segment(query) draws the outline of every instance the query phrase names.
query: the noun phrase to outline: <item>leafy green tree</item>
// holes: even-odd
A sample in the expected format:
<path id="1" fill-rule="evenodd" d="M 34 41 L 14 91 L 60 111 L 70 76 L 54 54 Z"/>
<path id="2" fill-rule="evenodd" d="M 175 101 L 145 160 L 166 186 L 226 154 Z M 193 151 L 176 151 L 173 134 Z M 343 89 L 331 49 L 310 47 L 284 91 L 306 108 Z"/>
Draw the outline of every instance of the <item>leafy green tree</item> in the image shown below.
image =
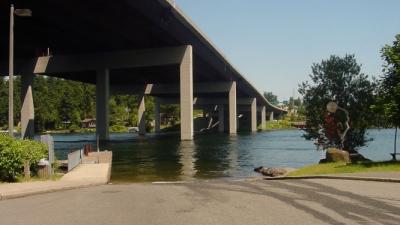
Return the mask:
<path id="1" fill-rule="evenodd" d="M 303 95 L 304 107 L 306 118 L 306 133 L 304 136 L 307 140 L 320 138 L 320 125 L 325 124 L 325 118 L 327 114 L 326 106 L 328 102 L 332 101 L 336 102 L 339 106 L 349 111 L 350 121 L 350 129 L 347 133 L 343 148 L 350 152 L 357 150 L 357 148 L 363 146 L 367 143 L 366 130 L 371 124 L 370 122 L 373 116 L 370 108 L 374 103 L 374 91 L 375 87 L 374 83 L 369 80 L 367 75 L 361 73 L 361 67 L 357 62 L 354 55 L 347 55 L 342 58 L 334 55 L 328 59 L 324 60 L 320 63 L 312 65 L 312 72 L 310 76 L 311 81 L 303 82 L 300 86 L 299 93 Z"/>
<path id="2" fill-rule="evenodd" d="M 95 93 L 96 90 L 94 85 L 82 83 L 83 93 L 82 105 L 83 113 L 83 118 L 94 118 L 96 114 L 96 110 Z"/>
<path id="3" fill-rule="evenodd" d="M 60 115 L 61 119 L 65 121 L 70 121 L 74 125 L 80 125 L 80 121 L 83 115 L 82 111 L 83 107 L 82 98 L 83 100 L 83 91 L 82 84 L 78 82 L 70 81 L 66 80 L 60 84 L 62 92 L 60 103 Z"/>
<path id="4" fill-rule="evenodd" d="M 8 110 L 8 99 L 7 101 L 8 96 L 8 92 L 7 83 L 4 78 L 5 77 L 0 77 L 0 127 L 2 127 L 6 126 L 7 122 Z"/>
<path id="5" fill-rule="evenodd" d="M 383 70 L 384 74 L 381 78 L 379 88 L 377 102 L 375 109 L 380 113 L 384 115 L 391 125 L 396 127 L 395 138 L 395 152 L 396 150 L 397 129 L 400 125 L 400 33 L 395 38 L 393 45 L 386 45 L 381 51 L 384 62 L 384 68 Z"/>
<path id="6" fill-rule="evenodd" d="M 48 78 L 41 76 L 37 76 L 34 80 L 33 91 L 33 95 L 35 111 L 35 126 L 36 130 L 41 131 L 54 128 L 61 120 L 59 117 L 59 111 L 60 107 L 58 103 L 60 99 L 60 94 L 53 89 L 57 89 L 57 91 L 61 91 L 56 86 L 55 82 L 57 81 L 52 78 Z"/>
<path id="7" fill-rule="evenodd" d="M 168 120 L 165 122 L 170 123 L 171 126 L 175 126 L 178 122 L 180 118 L 180 109 L 179 105 L 175 105 L 170 104 L 166 105 L 161 105 L 160 108 L 163 114 L 164 114 L 164 118 L 165 118 Z"/>
<path id="8" fill-rule="evenodd" d="M 117 125 L 123 126 L 127 120 L 128 119 L 127 108 L 123 101 L 121 101 L 122 99 L 117 96 L 118 97 L 113 96 L 110 100 L 109 102 L 110 112 L 110 126 Z"/>
<path id="9" fill-rule="evenodd" d="M 279 103 L 277 96 L 275 95 L 271 92 L 264 92 L 264 96 L 270 103 L 274 105 L 278 105 Z"/>

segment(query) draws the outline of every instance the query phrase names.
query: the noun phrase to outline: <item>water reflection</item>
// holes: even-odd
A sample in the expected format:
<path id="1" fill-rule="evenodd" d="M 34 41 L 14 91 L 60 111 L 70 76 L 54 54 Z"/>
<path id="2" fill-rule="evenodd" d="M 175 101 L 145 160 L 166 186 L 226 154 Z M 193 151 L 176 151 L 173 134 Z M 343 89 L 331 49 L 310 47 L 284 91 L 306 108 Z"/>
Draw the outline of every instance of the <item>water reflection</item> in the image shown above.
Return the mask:
<path id="1" fill-rule="evenodd" d="M 195 158 L 196 158 L 195 166 L 197 173 L 195 174 L 195 178 L 211 178 L 227 176 L 226 172 L 229 167 L 229 161 L 228 156 L 229 154 L 227 146 L 229 143 L 229 136 L 225 135 L 217 134 L 213 134 L 211 135 L 205 135 L 201 136 L 195 140 L 196 146 Z"/>
<path id="2" fill-rule="evenodd" d="M 116 182 L 148 181 L 156 181 L 163 180 L 170 181 L 179 180 L 180 172 L 182 166 L 180 163 L 181 157 L 178 151 L 180 142 L 179 139 L 171 138 L 167 136 L 150 136 L 145 138 L 142 137 L 130 142 L 111 142 L 107 148 L 113 150 L 113 162 L 112 179 Z"/>
<path id="3" fill-rule="evenodd" d="M 194 157 L 196 146 L 194 142 L 195 141 L 181 141 L 179 147 L 178 147 L 180 158 L 179 162 L 182 166 L 180 170 L 180 179 L 183 180 L 188 180 L 193 179 L 193 178 L 197 172 L 196 168 L 195 167 L 195 155 Z"/>
<path id="4" fill-rule="evenodd" d="M 233 135 L 229 136 L 229 144 L 228 142 L 227 147 L 228 157 L 229 167 L 227 171 L 227 175 L 230 176 L 232 176 L 237 173 L 236 172 L 238 167 L 238 162 L 243 160 L 244 159 L 239 159 L 238 150 L 236 143 L 238 142 L 238 136 L 236 135 Z"/>

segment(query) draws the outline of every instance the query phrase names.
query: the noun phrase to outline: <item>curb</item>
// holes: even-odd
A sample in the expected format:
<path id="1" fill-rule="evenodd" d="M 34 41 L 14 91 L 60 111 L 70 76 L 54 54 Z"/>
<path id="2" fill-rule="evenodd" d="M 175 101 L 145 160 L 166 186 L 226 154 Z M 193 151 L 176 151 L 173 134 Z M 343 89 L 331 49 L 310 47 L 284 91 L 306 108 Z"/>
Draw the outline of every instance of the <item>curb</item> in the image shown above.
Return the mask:
<path id="1" fill-rule="evenodd" d="M 264 180 L 292 180 L 311 179 L 328 179 L 347 180 L 368 181 L 380 182 L 399 183 L 400 183 L 400 179 L 392 178 L 385 178 L 371 177 L 367 177 L 347 176 L 341 176 L 323 175 L 315 175 L 311 176 L 300 176 L 296 177 L 292 176 L 282 177 L 278 177 L 264 178 Z"/>
<path id="2" fill-rule="evenodd" d="M 69 186 L 65 187 L 55 188 L 46 189 L 20 193 L 10 194 L 4 194 L 0 193 L 0 201 L 6 200 L 19 198 L 36 195 L 44 194 L 48 193 L 52 193 L 61 191 L 65 191 L 77 189 L 92 187 L 97 186 L 106 185 L 107 183 L 100 182 L 102 183 L 97 183 L 87 184 L 75 186 Z"/>

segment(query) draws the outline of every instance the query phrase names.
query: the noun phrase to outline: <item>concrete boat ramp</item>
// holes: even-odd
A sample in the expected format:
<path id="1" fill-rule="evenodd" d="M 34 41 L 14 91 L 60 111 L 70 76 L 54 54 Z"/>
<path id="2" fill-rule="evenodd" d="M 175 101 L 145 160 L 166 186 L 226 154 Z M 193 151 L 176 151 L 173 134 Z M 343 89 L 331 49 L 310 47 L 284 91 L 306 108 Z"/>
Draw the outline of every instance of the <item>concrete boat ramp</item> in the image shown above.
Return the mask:
<path id="1" fill-rule="evenodd" d="M 101 185 L 106 184 L 110 181 L 112 161 L 112 152 L 93 152 L 83 159 L 81 164 L 65 175 L 58 181 L 43 181 L 19 183 L 12 183 L 0 184 L 0 200 L 16 198 L 37 194 L 53 192 L 63 190 L 69 190 L 79 188 Z"/>

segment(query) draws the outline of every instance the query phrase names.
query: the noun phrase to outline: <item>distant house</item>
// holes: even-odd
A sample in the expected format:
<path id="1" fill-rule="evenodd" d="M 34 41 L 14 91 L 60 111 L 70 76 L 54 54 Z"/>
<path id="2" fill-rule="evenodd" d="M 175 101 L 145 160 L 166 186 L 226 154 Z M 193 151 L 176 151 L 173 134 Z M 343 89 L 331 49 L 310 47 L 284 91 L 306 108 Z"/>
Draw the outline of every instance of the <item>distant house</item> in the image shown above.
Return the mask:
<path id="1" fill-rule="evenodd" d="M 81 121 L 81 127 L 84 128 L 96 128 L 96 119 L 90 118 L 88 118 Z"/>

